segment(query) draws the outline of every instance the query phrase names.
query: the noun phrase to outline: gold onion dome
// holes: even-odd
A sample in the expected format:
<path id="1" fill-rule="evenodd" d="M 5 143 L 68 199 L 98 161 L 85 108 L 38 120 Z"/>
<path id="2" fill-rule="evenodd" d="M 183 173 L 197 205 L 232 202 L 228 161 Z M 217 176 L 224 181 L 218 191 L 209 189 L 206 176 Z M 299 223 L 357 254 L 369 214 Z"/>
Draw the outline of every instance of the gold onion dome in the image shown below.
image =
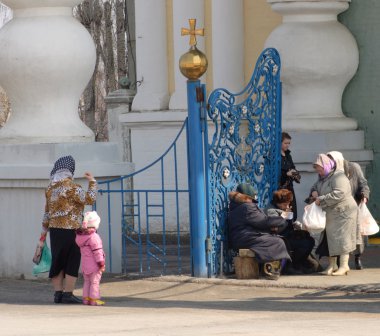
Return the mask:
<path id="1" fill-rule="evenodd" d="M 206 71 L 208 66 L 208 62 L 205 54 L 198 50 L 196 46 L 197 42 L 196 39 L 196 35 L 204 36 L 204 29 L 195 29 L 196 21 L 195 19 L 189 19 L 190 29 L 182 28 L 181 33 L 182 36 L 186 35 L 190 35 L 190 49 L 186 54 L 182 55 L 179 61 L 179 65 L 181 73 L 190 80 L 196 80 L 200 78 Z"/>

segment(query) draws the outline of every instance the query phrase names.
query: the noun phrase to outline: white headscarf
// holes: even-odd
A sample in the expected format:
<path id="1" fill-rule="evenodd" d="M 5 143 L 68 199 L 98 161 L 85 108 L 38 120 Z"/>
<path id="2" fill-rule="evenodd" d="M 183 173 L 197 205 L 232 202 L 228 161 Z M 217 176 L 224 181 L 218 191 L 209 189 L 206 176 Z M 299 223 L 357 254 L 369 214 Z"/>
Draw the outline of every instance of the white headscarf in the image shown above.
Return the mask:
<path id="1" fill-rule="evenodd" d="M 333 158 L 336 163 L 336 171 L 339 171 L 344 172 L 344 158 L 341 152 L 335 151 L 331 151 L 326 154 L 329 155 Z"/>
<path id="2" fill-rule="evenodd" d="M 51 183 L 55 183 L 60 181 L 66 178 L 73 178 L 73 174 L 68 170 L 66 169 L 63 169 L 59 170 L 54 174 L 51 177 Z"/>

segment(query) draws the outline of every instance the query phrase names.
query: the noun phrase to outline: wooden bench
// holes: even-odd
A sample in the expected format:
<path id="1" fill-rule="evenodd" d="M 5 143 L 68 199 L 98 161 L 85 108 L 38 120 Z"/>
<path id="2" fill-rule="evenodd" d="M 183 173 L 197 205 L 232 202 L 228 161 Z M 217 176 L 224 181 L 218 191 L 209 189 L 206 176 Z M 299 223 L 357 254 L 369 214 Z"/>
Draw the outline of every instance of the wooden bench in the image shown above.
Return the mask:
<path id="1" fill-rule="evenodd" d="M 239 256 L 234 257 L 235 272 L 238 279 L 259 279 L 259 268 L 258 263 L 255 257 L 255 253 L 249 249 L 239 249 Z"/>

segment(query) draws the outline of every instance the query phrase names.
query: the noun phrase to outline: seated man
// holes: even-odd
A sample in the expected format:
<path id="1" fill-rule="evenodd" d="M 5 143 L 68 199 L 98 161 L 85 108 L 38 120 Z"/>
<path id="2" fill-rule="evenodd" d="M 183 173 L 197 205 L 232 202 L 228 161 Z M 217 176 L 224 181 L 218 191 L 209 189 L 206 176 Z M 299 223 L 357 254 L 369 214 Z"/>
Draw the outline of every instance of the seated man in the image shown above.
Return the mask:
<path id="1" fill-rule="evenodd" d="M 228 223 L 229 221 L 229 239 L 233 249 L 250 249 L 255 252 L 256 257 L 259 263 L 263 265 L 262 270 L 265 276 L 269 279 L 278 279 L 280 275 L 281 263 L 282 259 L 290 260 L 285 243 L 277 234 L 286 228 L 287 224 L 286 220 L 282 216 L 272 217 L 267 216 L 257 205 L 257 194 L 253 187 L 249 184 L 239 184 L 235 192 L 230 192 L 229 197 L 230 201 Z"/>
<path id="2" fill-rule="evenodd" d="M 271 204 L 266 209 L 267 216 L 281 216 L 287 219 L 287 225 L 286 229 L 282 231 L 281 235 L 286 239 L 288 249 L 291 255 L 292 261 L 288 261 L 283 271 L 284 273 L 289 275 L 296 274 L 311 273 L 316 272 L 321 269 L 319 263 L 311 256 L 311 252 L 314 246 L 315 242 L 308 232 L 301 229 L 302 224 L 299 222 L 294 222 L 291 210 L 291 206 L 293 199 L 293 195 L 291 191 L 285 189 L 281 189 L 274 192 Z"/>

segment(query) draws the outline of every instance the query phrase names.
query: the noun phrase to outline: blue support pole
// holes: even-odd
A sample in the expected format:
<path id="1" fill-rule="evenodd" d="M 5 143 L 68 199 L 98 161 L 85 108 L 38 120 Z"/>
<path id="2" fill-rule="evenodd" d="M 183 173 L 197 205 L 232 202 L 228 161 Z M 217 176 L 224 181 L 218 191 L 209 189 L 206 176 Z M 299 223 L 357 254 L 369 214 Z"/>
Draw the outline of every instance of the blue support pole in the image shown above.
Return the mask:
<path id="1" fill-rule="evenodd" d="M 207 269 L 206 246 L 207 230 L 206 215 L 205 174 L 204 170 L 203 137 L 202 133 L 201 106 L 202 102 L 197 102 L 197 89 L 203 93 L 204 89 L 200 84 L 200 80 L 187 80 L 187 87 L 188 109 L 188 131 L 187 135 L 188 147 L 188 168 L 189 190 L 190 214 L 191 247 L 192 251 L 192 276 L 205 278 L 208 274 Z"/>

